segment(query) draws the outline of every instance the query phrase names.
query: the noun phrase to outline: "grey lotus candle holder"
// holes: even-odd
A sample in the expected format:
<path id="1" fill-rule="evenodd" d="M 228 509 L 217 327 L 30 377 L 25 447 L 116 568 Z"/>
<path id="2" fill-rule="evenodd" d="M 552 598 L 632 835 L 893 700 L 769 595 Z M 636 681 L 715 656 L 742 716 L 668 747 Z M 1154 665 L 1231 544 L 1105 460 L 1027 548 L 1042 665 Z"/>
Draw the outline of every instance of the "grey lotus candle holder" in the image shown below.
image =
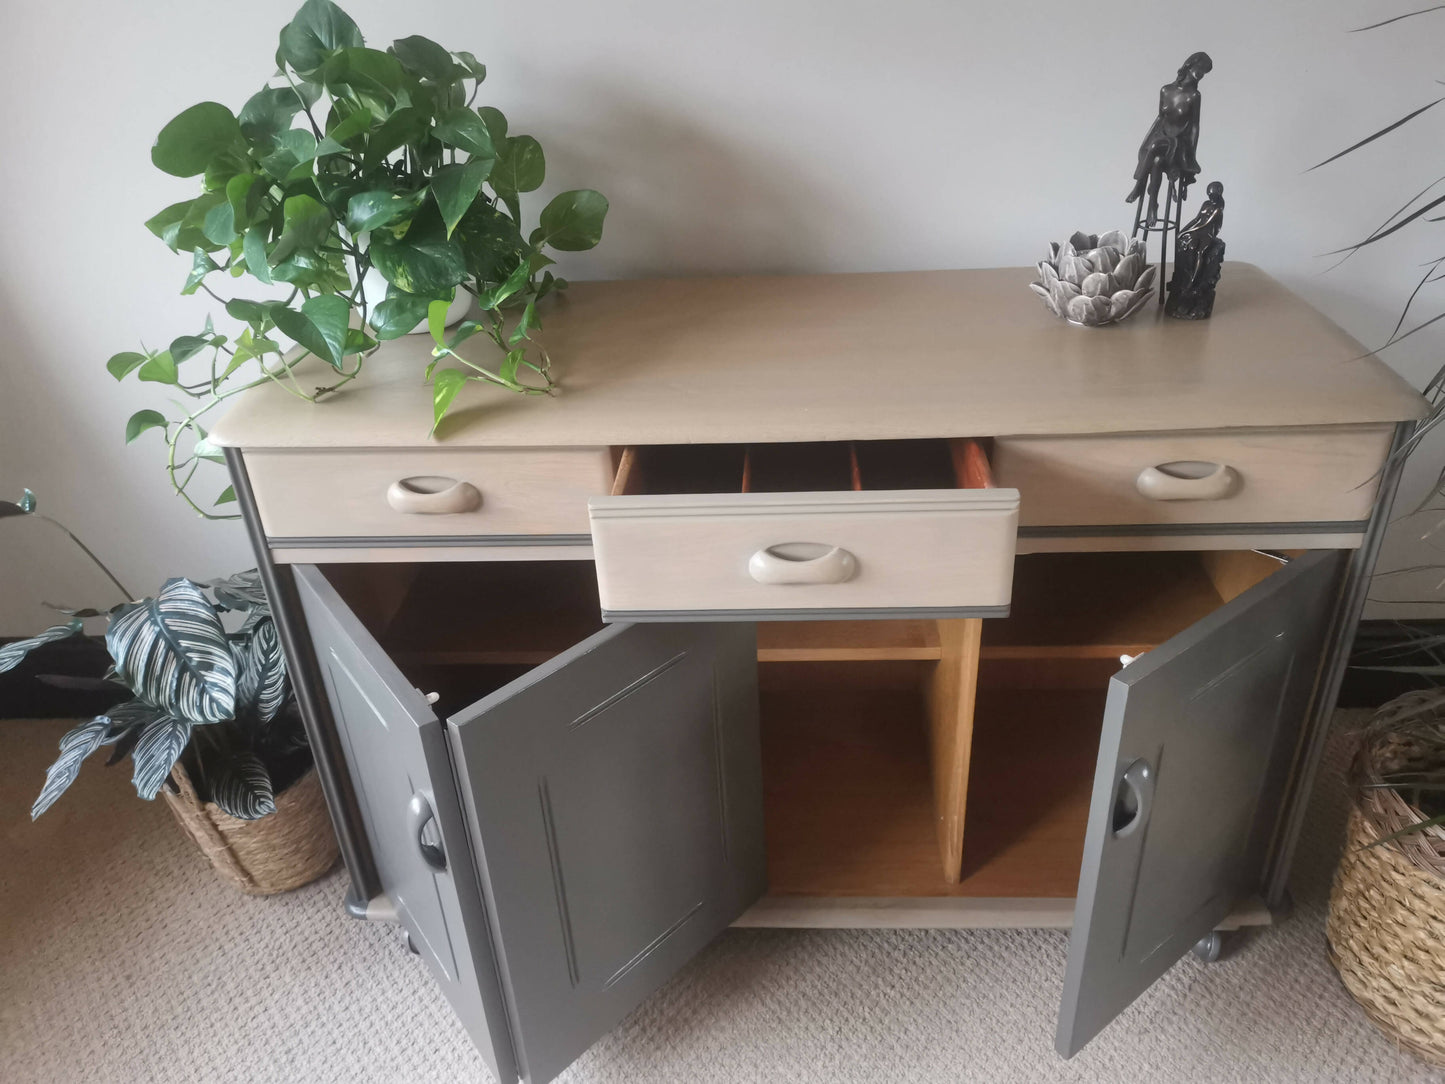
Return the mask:
<path id="1" fill-rule="evenodd" d="M 1099 235 L 1077 232 L 1063 245 L 1051 244 L 1049 256 L 1037 265 L 1040 278 L 1030 285 L 1054 314 L 1077 326 L 1100 326 L 1121 321 L 1140 309 L 1153 293 L 1158 268 L 1147 264 L 1142 240 L 1128 238 L 1118 229 Z"/>

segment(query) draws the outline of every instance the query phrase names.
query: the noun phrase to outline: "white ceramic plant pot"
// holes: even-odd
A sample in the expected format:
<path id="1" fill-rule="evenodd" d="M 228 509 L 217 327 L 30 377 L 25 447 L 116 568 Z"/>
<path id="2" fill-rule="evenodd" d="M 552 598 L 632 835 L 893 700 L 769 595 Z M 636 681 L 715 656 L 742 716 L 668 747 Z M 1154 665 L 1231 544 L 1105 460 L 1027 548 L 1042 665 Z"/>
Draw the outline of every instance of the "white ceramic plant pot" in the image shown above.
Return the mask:
<path id="1" fill-rule="evenodd" d="M 369 306 L 373 309 L 386 298 L 388 289 L 387 279 L 374 267 L 370 267 L 363 280 L 363 290 Z M 456 290 L 456 296 L 449 307 L 446 315 L 445 326 L 450 327 L 464 319 L 470 310 L 473 299 L 472 295 L 459 285 Z M 428 331 L 427 321 L 424 319 L 411 329 L 410 334 L 424 333 Z"/>

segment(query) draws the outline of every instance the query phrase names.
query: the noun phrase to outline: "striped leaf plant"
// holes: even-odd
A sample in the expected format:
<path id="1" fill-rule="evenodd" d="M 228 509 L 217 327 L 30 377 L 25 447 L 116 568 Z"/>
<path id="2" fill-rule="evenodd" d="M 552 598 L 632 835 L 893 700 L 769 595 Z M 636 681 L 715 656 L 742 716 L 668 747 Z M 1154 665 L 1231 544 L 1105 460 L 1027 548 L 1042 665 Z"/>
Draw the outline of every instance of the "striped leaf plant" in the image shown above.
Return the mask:
<path id="1" fill-rule="evenodd" d="M 31 812 L 32 820 L 46 811 L 74 781 L 84 761 L 103 747 L 110 747 L 109 765 L 131 757 L 134 785 L 141 798 L 154 799 L 181 761 L 200 796 L 231 816 L 251 821 L 275 811 L 275 793 L 309 767 L 309 753 L 289 683 L 283 651 L 258 573 L 254 570 L 204 584 L 181 578 L 169 579 L 155 595 L 107 609 L 61 610 L 68 619 L 33 637 L 0 645 L 0 672 L 15 668 L 33 649 L 83 632 L 85 618 L 106 618 L 105 642 L 112 664 L 107 679 L 131 698 L 67 731 Z M 35 514 L 35 497 L 27 491 L 22 502 L 0 502 L 0 517 Z"/>

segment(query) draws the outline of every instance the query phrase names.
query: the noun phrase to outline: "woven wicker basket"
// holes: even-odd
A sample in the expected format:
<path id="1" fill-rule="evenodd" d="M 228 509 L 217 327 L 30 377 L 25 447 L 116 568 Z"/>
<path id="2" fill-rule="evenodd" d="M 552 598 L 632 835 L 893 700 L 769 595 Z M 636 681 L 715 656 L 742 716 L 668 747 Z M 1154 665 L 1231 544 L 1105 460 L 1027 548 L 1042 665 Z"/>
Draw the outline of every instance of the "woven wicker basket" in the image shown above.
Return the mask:
<path id="1" fill-rule="evenodd" d="M 1426 716 L 1445 717 L 1445 697 L 1435 690 L 1407 693 L 1381 708 L 1363 735 L 1351 774 L 1355 800 L 1349 821 L 1346 844 L 1333 883 L 1327 929 L 1330 957 L 1343 982 L 1373 1022 L 1401 1046 L 1433 1065 L 1445 1066 L 1445 831 L 1438 827 L 1409 834 L 1398 840 L 1370 847 L 1375 840 L 1423 819 L 1393 788 L 1362 786 L 1380 782 L 1383 775 L 1425 766 L 1421 743 L 1396 729 L 1402 722 Z"/>
<path id="2" fill-rule="evenodd" d="M 301 778 L 276 797 L 276 811 L 253 822 L 232 818 L 212 802 L 201 803 L 184 768 L 178 762 L 171 772 L 180 793 L 163 788 L 162 793 L 182 827 L 200 847 L 223 878 L 250 895 L 271 895 L 300 887 L 324 875 L 338 859 L 338 847 L 315 768 L 311 768 Z"/>

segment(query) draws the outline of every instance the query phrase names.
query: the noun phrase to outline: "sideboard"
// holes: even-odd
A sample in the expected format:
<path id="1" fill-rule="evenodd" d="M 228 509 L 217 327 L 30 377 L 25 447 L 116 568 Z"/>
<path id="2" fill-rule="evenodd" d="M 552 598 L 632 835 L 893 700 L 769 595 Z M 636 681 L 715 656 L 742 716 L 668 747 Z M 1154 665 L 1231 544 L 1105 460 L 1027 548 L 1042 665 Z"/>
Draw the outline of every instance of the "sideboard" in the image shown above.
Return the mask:
<path id="1" fill-rule="evenodd" d="M 1213 320 L 1178 323 L 1149 309 L 1119 327 L 1080 330 L 1052 318 L 1027 289 L 1029 271 L 1003 270 L 578 283 L 545 314 L 544 340 L 562 376 L 561 394 L 537 400 L 470 386 L 431 440 L 426 335 L 384 344 L 359 378 L 315 406 L 270 385 L 246 394 L 216 428 L 276 614 L 351 881 L 354 915 L 399 922 L 500 1080 L 549 1081 L 728 925 L 1071 928 L 1057 1047 L 1069 1057 L 1191 948 L 1208 957 L 1220 930 L 1267 923 L 1281 910 L 1305 802 L 1398 475 L 1397 449 L 1425 402 L 1356 342 L 1256 267 L 1227 264 Z"/>

